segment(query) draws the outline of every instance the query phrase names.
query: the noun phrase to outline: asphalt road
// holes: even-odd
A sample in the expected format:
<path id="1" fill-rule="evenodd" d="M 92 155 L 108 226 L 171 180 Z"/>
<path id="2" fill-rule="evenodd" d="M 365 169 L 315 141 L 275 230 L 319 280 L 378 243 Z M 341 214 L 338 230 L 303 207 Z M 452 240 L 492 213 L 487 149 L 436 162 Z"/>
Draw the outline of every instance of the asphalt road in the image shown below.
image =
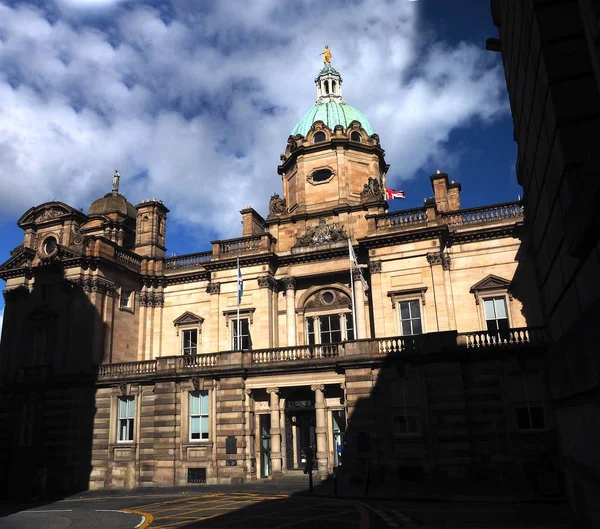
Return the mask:
<path id="1" fill-rule="evenodd" d="M 272 492 L 198 492 L 194 490 L 167 494 L 158 492 L 122 496 L 100 495 L 76 497 L 20 511 L 0 519 L 0 529 L 135 529 L 215 528 L 232 529 L 250 529 L 255 527 L 263 529 L 394 529 L 398 528 L 451 529 L 570 529 L 570 517 L 567 505 L 504 503 L 410 502 L 342 499 Z"/>

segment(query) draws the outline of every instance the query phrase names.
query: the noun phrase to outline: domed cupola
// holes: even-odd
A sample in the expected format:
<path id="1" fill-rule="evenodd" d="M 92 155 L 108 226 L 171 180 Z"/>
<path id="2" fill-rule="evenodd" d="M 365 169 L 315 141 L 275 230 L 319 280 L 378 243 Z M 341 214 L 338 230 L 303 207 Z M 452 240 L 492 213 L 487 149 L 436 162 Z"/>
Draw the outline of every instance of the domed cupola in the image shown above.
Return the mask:
<path id="1" fill-rule="evenodd" d="M 299 134 L 305 137 L 316 121 L 322 121 L 329 129 L 333 130 L 339 124 L 346 130 L 353 121 L 358 121 L 369 136 L 373 135 L 373 130 L 367 118 L 358 110 L 345 102 L 342 96 L 342 86 L 343 80 L 339 72 L 327 62 L 315 78 L 315 82 L 317 89 L 317 99 L 315 105 L 308 110 L 292 131 L 291 136 Z"/>
<path id="2" fill-rule="evenodd" d="M 303 213 L 324 212 L 329 209 L 350 206 L 358 206 L 367 201 L 379 201 L 386 207 L 383 197 L 369 195 L 364 189 L 370 180 L 377 179 L 382 187 L 388 167 L 384 159 L 384 152 L 380 147 L 378 135 L 374 133 L 369 122 L 361 112 L 346 103 L 342 96 L 342 76 L 330 63 L 331 51 L 327 47 L 323 53 L 325 64 L 316 76 L 317 98 L 315 104 L 304 116 L 293 130 L 277 171 L 282 177 L 284 206 L 270 212 L 274 215 Z"/>
<path id="3" fill-rule="evenodd" d="M 116 243 L 127 248 L 132 248 L 134 244 L 137 210 L 119 191 L 120 174 L 116 170 L 113 179 L 113 187 L 112 192 L 106 194 L 92 203 L 88 210 L 88 222 L 81 226 L 81 232 L 87 235 L 103 236 Z"/>
<path id="4" fill-rule="evenodd" d="M 88 216 L 93 216 L 97 215 L 113 217 L 112 216 L 127 218 L 128 217 L 136 219 L 137 214 L 137 210 L 118 190 L 120 176 L 117 170 L 113 178 L 113 188 L 112 192 L 106 194 L 102 197 L 94 201 L 90 206 L 88 212 Z"/>

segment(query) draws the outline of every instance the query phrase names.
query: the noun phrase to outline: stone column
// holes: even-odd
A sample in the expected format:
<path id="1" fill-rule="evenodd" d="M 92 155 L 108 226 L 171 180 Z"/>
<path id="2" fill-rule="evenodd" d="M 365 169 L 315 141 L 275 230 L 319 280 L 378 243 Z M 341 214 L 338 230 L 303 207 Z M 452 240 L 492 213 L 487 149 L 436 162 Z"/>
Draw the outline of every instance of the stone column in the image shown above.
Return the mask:
<path id="1" fill-rule="evenodd" d="M 272 474 L 281 474 L 282 468 L 281 439 L 280 417 L 279 394 L 279 388 L 267 388 L 266 390 L 270 397 L 270 403 L 271 425 L 270 429 L 271 443 L 271 468 Z"/>
<path id="2" fill-rule="evenodd" d="M 352 273 L 355 302 L 356 324 L 355 334 L 357 339 L 363 339 L 367 338 L 367 332 L 365 308 L 365 296 L 359 270 L 353 269 Z"/>
<path id="3" fill-rule="evenodd" d="M 287 346 L 296 346 L 296 322 L 295 299 L 296 280 L 292 277 L 283 279 L 284 287 L 285 285 L 286 305 L 287 337 Z"/>
<path id="4" fill-rule="evenodd" d="M 254 426 L 255 422 L 255 418 L 254 401 L 251 389 L 244 389 L 245 399 L 245 408 L 246 420 L 245 424 L 246 436 L 246 443 L 245 454 L 246 460 L 245 469 L 246 477 L 250 479 L 254 478 L 256 474 L 255 457 L 255 430 Z"/>
<path id="5" fill-rule="evenodd" d="M 328 474 L 327 443 L 327 425 L 325 409 L 326 407 L 324 392 L 324 385 L 314 385 L 310 387 L 315 393 L 316 428 L 316 453 L 318 473 L 321 478 L 326 478 Z"/>

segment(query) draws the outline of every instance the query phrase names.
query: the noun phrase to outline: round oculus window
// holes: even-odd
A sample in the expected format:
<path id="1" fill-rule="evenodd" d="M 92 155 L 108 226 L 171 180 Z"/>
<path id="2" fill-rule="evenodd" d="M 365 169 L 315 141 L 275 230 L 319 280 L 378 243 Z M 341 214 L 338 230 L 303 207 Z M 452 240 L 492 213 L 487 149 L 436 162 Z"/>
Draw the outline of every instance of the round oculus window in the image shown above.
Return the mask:
<path id="1" fill-rule="evenodd" d="M 328 291 L 322 294 L 322 299 L 325 304 L 329 304 L 333 303 L 334 300 L 334 296 L 332 292 Z"/>
<path id="2" fill-rule="evenodd" d="M 49 237 L 44 240 L 43 246 L 43 250 L 45 254 L 49 256 L 50 255 L 54 253 L 57 248 L 57 242 L 55 237 Z"/>

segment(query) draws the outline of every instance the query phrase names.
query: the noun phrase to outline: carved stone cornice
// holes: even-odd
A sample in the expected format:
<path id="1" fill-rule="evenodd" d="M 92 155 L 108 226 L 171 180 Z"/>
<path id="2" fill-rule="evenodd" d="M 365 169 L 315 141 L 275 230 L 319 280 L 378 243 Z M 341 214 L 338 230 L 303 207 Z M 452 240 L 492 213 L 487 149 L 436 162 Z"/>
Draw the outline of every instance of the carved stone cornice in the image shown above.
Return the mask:
<path id="1" fill-rule="evenodd" d="M 268 288 L 273 291 L 278 291 L 278 282 L 271 276 L 263 276 L 265 277 L 261 277 L 257 278 L 257 280 L 259 288 Z"/>
<path id="2" fill-rule="evenodd" d="M 3 290 L 3 296 L 6 303 L 21 298 L 25 298 L 29 294 L 29 290 L 24 287 L 16 287 L 18 288 L 7 289 Z"/>
<path id="3" fill-rule="evenodd" d="M 360 281 L 362 276 L 362 272 L 360 269 L 354 268 L 352 271 L 352 280 L 355 281 Z"/>
<path id="4" fill-rule="evenodd" d="M 112 298 L 118 297 L 118 293 L 115 284 L 98 278 L 79 278 L 75 279 L 69 280 L 70 283 L 87 293 L 98 292 Z"/>
<path id="5" fill-rule="evenodd" d="M 164 296 L 162 292 L 147 291 L 140 294 L 140 306 L 155 307 L 164 307 Z"/>
<path id="6" fill-rule="evenodd" d="M 377 273 L 381 273 L 382 269 L 382 261 L 370 261 L 369 264 L 369 270 L 371 274 Z"/>
<path id="7" fill-rule="evenodd" d="M 283 278 L 281 281 L 284 286 L 285 291 L 290 290 L 295 290 L 297 282 L 295 278 L 291 277 L 286 277 L 288 278 Z"/>
<path id="8" fill-rule="evenodd" d="M 210 294 L 219 294 L 220 292 L 220 288 L 221 284 L 218 282 L 209 282 L 206 288 L 206 292 Z"/>
<path id="9" fill-rule="evenodd" d="M 451 258 L 449 254 L 440 251 L 438 252 L 431 252 L 427 254 L 427 260 L 430 265 L 442 265 L 443 270 L 450 270 L 451 264 Z"/>

